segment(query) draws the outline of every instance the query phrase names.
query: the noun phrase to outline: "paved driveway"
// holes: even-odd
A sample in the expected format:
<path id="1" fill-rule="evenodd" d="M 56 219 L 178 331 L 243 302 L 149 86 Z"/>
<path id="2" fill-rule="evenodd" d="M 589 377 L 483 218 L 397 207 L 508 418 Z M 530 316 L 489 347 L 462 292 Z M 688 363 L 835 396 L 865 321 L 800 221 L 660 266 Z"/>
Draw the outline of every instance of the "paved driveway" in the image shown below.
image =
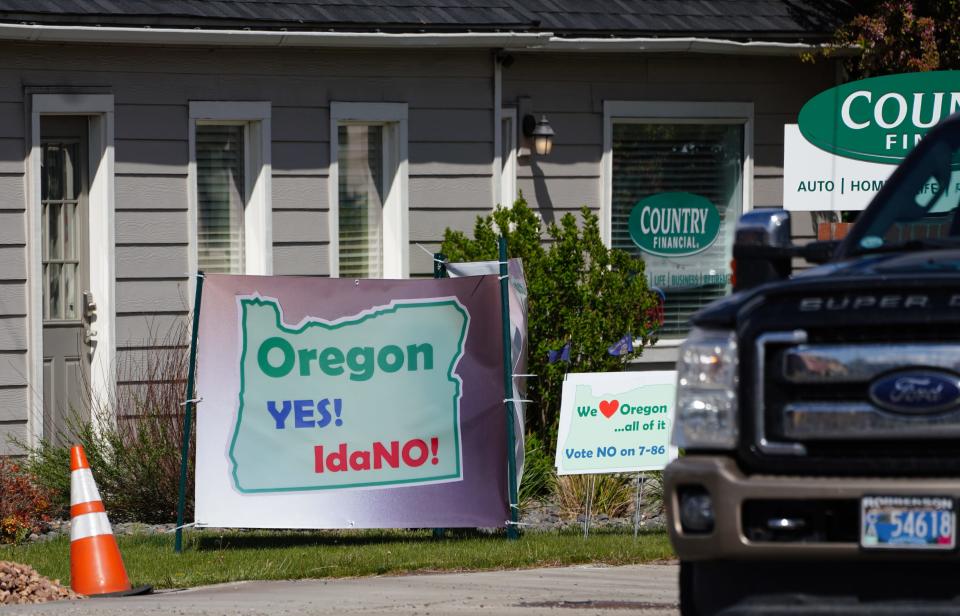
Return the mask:
<path id="1" fill-rule="evenodd" d="M 603 567 L 589 566 L 513 571 L 277 582 L 251 582 L 219 585 L 189 590 L 163 592 L 151 596 L 116 599 L 98 599 L 42 605 L 4 608 L 1 614 L 119 616 L 171 614 L 187 616 L 234 614 L 250 615 L 361 614 L 437 615 L 441 614 L 499 616 L 535 616 L 543 614 L 562 616 L 638 614 L 644 616 L 677 616 L 677 567 L 672 565 L 642 565 L 622 567 Z"/>

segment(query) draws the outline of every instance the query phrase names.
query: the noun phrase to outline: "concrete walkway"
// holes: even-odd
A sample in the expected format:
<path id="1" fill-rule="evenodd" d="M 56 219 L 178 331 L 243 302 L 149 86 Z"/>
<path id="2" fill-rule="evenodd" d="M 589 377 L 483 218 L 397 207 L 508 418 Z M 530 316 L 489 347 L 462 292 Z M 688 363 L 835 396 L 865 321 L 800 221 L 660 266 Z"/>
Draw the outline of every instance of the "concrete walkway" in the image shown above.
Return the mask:
<path id="1" fill-rule="evenodd" d="M 585 566 L 534 570 L 360 578 L 355 579 L 233 583 L 181 591 L 165 591 L 151 596 L 116 599 L 97 599 L 30 606 L 11 606 L 0 610 L 0 614 L 119 616 L 171 614 L 189 616 L 239 615 L 386 614 L 402 615 L 479 614 L 486 616 L 535 616 L 546 614 L 561 616 L 638 614 L 644 616 L 677 616 L 677 567 L 672 565 L 642 565 L 622 567 Z"/>

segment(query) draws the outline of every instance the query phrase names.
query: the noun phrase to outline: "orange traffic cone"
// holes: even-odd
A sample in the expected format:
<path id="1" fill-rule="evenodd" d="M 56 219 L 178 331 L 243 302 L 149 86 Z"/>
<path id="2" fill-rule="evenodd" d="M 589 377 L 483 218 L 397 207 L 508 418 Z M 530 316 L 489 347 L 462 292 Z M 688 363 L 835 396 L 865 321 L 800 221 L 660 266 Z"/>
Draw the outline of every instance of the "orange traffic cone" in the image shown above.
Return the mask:
<path id="1" fill-rule="evenodd" d="M 135 594 L 149 591 L 149 587 L 132 590 L 115 538 L 82 446 L 76 445 L 71 448 L 71 550 L 70 554 L 71 576 L 71 585 L 74 591 L 82 595 Z"/>

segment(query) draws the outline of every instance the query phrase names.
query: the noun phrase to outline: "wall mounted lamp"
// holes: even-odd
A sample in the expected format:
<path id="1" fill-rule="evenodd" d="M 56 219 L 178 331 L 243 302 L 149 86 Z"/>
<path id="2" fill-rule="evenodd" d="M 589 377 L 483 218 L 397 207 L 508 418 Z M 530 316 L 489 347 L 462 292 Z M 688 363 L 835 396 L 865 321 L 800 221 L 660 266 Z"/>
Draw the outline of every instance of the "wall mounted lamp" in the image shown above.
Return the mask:
<path id="1" fill-rule="evenodd" d="M 541 115 L 540 121 L 537 121 L 533 114 L 527 114 L 523 116 L 522 127 L 523 135 L 533 142 L 533 149 L 538 156 L 545 156 L 551 153 L 553 145 L 553 140 L 555 133 L 545 115 Z"/>

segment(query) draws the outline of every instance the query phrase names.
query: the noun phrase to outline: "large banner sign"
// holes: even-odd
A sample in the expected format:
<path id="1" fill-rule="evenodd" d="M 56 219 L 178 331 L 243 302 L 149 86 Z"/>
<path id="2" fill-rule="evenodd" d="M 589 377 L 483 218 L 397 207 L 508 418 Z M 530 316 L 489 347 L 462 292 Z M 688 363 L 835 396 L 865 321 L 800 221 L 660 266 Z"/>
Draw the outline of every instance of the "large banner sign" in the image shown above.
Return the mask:
<path id="1" fill-rule="evenodd" d="M 676 371 L 652 371 L 647 372 L 585 373 L 568 373 L 563 385 L 556 459 L 558 474 L 589 474 L 662 470 L 678 453 L 669 445 L 674 413 Z"/>
<path id="2" fill-rule="evenodd" d="M 497 276 L 439 280 L 348 280 L 210 275 L 205 279 L 198 344 L 198 412 L 196 522 L 208 526 L 327 528 L 360 527 L 501 526 L 508 517 L 499 289 Z"/>
<path id="3" fill-rule="evenodd" d="M 960 110 L 960 71 L 938 71 L 882 76 L 848 83 L 825 91 L 810 99 L 800 111 L 797 125 L 785 125 L 784 142 L 784 207 L 789 210 L 832 211 L 864 209 L 896 167 L 929 130 L 945 117 Z"/>

